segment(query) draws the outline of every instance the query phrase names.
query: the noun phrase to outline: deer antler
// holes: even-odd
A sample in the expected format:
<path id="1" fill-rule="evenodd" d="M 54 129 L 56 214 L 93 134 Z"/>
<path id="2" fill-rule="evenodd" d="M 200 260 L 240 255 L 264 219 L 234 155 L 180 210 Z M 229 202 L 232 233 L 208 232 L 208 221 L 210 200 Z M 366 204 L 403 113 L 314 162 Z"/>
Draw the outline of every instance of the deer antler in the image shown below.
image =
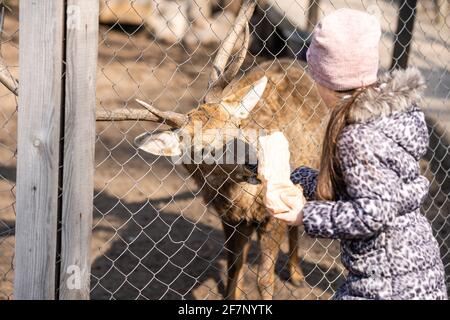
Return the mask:
<path id="1" fill-rule="evenodd" d="M 177 128 L 184 126 L 187 122 L 188 120 L 188 116 L 184 114 L 178 113 L 171 111 L 162 111 L 156 108 L 145 102 L 138 99 L 136 99 L 136 103 L 137 102 L 146 109 L 156 116 L 157 118 L 156 122 L 164 123 L 172 127 L 176 127 Z"/>
<path id="2" fill-rule="evenodd" d="M 136 98 L 136 102 L 137 102 L 147 110 L 134 109 L 124 109 L 102 110 L 96 110 L 96 121 L 130 121 L 134 120 L 149 121 L 153 122 L 162 123 L 174 128 L 179 128 L 185 125 L 188 121 L 188 116 L 183 114 L 170 111 L 162 111 L 143 101 Z"/>
<path id="3" fill-rule="evenodd" d="M 17 96 L 18 94 L 18 83 L 16 79 L 12 76 L 7 67 L 3 59 L 3 58 L 0 57 L 0 83 L 1 83 L 14 94 Z"/>
<path id="4" fill-rule="evenodd" d="M 227 36 L 224 40 L 217 53 L 213 63 L 213 67 L 210 75 L 208 87 L 208 92 L 205 98 L 205 102 L 210 103 L 218 101 L 225 86 L 231 82 L 239 70 L 244 60 L 248 50 L 249 38 L 249 28 L 248 23 L 254 11 L 256 4 L 256 0 L 248 0 L 243 3 L 233 26 Z M 243 45 L 227 69 L 226 68 L 229 58 L 239 36 L 242 32 L 245 27 L 244 43 Z"/>
<path id="5" fill-rule="evenodd" d="M 248 23 L 255 9 L 257 0 L 246 0 L 243 4 L 240 10 L 233 26 L 220 47 L 213 62 L 213 68 L 210 76 L 208 88 L 208 93 L 205 98 L 206 103 L 216 102 L 220 97 L 225 86 L 231 82 L 239 70 L 247 54 L 250 36 Z M 117 109 L 108 111 L 96 110 L 96 121 L 112 121 L 143 120 L 164 123 L 173 127 L 181 127 L 189 120 L 186 115 L 170 111 L 162 111 L 157 109 L 149 104 L 139 100 L 135 100 L 150 112 L 150 114 L 144 110 L 130 109 Z M 18 96 L 18 81 L 12 77 L 2 59 L 0 59 L 0 82 L 14 94 Z M 226 69 L 229 58 L 239 36 L 245 28 L 244 43 L 228 67 Z"/>
<path id="6" fill-rule="evenodd" d="M 169 111 L 161 111 L 147 103 L 140 100 L 135 100 L 147 110 L 131 109 L 122 109 L 104 110 L 96 109 L 96 121 L 125 121 L 140 120 L 164 123 L 173 127 L 181 127 L 186 123 L 188 119 L 186 115 Z M 14 78 L 9 71 L 3 59 L 0 56 L 0 82 L 9 90 L 18 97 L 19 92 L 17 79 Z"/>
<path id="7" fill-rule="evenodd" d="M 147 110 L 135 109 L 118 109 L 120 108 L 109 110 L 104 110 L 97 108 L 96 113 L 96 121 L 130 121 L 137 120 L 144 121 L 159 122 L 159 118 L 153 114 L 148 112 Z"/>

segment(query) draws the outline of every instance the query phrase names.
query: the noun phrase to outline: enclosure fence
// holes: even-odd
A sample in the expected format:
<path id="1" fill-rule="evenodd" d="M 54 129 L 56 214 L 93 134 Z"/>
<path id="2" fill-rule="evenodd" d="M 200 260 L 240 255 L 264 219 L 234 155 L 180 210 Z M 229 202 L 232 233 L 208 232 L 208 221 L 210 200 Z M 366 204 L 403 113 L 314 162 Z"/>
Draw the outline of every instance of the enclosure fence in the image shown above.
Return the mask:
<path id="1" fill-rule="evenodd" d="M 16 90 L 0 85 L 0 299 L 28 298 L 59 299 L 227 299 L 228 276 L 237 272 L 235 299 L 257 299 L 268 292 L 275 299 L 330 299 L 345 278 L 337 241 L 310 238 L 301 227 L 298 233 L 298 260 L 293 270 L 289 240 L 296 231 L 286 231 L 283 237 L 272 235 L 264 219 L 257 220 L 246 230 L 238 223 L 230 223 L 220 206 L 235 201 L 207 176 L 198 178 L 202 170 L 187 170 L 164 156 L 152 155 L 136 148 L 135 138 L 146 132 L 155 134 L 168 129 L 167 123 L 154 123 L 155 117 L 134 100 L 140 99 L 164 111 L 186 113 L 202 104 L 208 91 L 212 63 L 223 41 L 232 28 L 243 2 L 235 0 L 72 0 L 62 1 L 0 0 L 0 77 L 3 84 L 10 83 Z M 428 151 L 421 163 L 421 170 L 431 183 L 430 191 L 421 209 L 430 222 L 439 245 L 446 272 L 446 285 L 450 290 L 450 132 L 449 94 L 450 90 L 450 20 L 447 0 L 408 0 L 388 1 L 360 0 L 266 0 L 258 2 L 250 20 L 250 43 L 248 52 L 236 78 L 245 80 L 252 68 L 264 73 L 267 67 L 279 66 L 288 77 L 287 60 L 307 69 L 305 55 L 314 25 L 326 14 L 338 8 L 347 7 L 369 12 L 379 19 L 383 31 L 380 49 L 380 66 L 383 71 L 416 65 L 426 79 L 427 88 L 422 104 L 431 138 Z M 274 269 L 260 270 L 260 261 L 272 262 Z M 270 279 L 266 292 L 261 292 L 261 278 Z M 222 184 L 232 183 L 235 176 L 232 171 Z M 311 139 L 312 148 L 320 149 L 320 143 Z M 300 89 L 312 95 L 313 86 Z M 249 256 L 241 268 L 241 254 Z M 310 118 L 319 117 L 319 111 L 314 111 Z"/>
<path id="2" fill-rule="evenodd" d="M 14 270 L 13 266 L 15 235 L 15 187 L 16 165 L 17 141 L 17 100 L 14 94 L 4 87 L 0 86 L 1 105 L 0 116 L 0 299 L 11 299 L 13 296 L 13 282 Z M 4 60 L 9 72 L 17 76 L 18 72 L 18 56 L 19 52 L 18 43 L 18 39 L 17 6 L 2 1 L 1 6 L 0 35 L 0 46 L 1 59 Z"/>

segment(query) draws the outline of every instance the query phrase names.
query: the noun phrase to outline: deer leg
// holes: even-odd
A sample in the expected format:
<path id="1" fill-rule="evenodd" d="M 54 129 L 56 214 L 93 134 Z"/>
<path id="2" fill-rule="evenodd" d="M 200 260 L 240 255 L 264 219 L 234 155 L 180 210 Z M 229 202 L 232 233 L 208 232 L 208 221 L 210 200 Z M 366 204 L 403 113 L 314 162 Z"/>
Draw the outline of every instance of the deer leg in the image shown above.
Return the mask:
<path id="1" fill-rule="evenodd" d="M 260 247 L 260 259 L 257 272 L 258 282 L 258 288 L 262 299 L 267 300 L 272 299 L 275 286 L 275 264 L 280 250 L 280 246 L 284 238 L 286 230 L 286 226 L 272 217 L 266 224 L 261 226 L 258 230 L 258 234 Z"/>
<path id="2" fill-rule="evenodd" d="M 288 263 L 290 274 L 290 279 L 292 284 L 296 286 L 300 286 L 304 279 L 303 273 L 299 265 L 298 246 L 299 238 L 298 227 L 289 227 L 289 259 Z"/>
<path id="3" fill-rule="evenodd" d="M 237 300 L 241 297 L 243 290 L 242 268 L 245 263 L 251 241 L 250 241 L 254 228 L 251 224 L 243 221 L 236 225 L 232 225 L 225 221 L 222 221 L 225 237 L 225 246 L 228 250 L 227 255 L 228 280 L 225 292 L 225 299 L 230 300 Z"/>

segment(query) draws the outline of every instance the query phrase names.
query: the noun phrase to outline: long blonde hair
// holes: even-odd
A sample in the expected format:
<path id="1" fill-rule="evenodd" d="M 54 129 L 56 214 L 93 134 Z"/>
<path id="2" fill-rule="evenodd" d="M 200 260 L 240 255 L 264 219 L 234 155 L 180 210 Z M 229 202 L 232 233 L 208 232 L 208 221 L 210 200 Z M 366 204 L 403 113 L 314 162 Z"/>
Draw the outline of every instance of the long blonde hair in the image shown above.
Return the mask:
<path id="1" fill-rule="evenodd" d="M 362 92 L 368 87 L 363 87 L 351 90 L 335 92 L 340 102 L 335 106 L 334 106 L 327 126 L 323 144 L 316 193 L 316 200 L 336 200 L 337 195 L 343 191 L 344 186 L 343 179 L 340 167 L 339 158 L 337 154 L 337 144 L 339 136 L 343 129 L 347 124 L 349 114 L 355 101 L 361 92 Z"/>

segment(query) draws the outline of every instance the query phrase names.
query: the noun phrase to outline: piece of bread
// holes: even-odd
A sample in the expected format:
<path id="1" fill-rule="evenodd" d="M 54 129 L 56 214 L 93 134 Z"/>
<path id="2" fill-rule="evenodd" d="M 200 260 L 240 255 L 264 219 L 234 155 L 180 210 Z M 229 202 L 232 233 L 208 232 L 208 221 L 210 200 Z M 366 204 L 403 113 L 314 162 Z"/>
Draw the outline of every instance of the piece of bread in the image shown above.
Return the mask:
<path id="1" fill-rule="evenodd" d="M 264 189 L 265 205 L 275 213 L 280 213 L 289 211 L 289 207 L 281 200 L 281 194 L 287 196 L 302 199 L 301 194 L 302 190 L 299 186 L 295 186 L 290 179 L 290 159 L 289 144 L 282 132 L 275 132 L 266 136 L 259 137 L 258 154 L 258 178 L 263 184 Z"/>
<path id="2" fill-rule="evenodd" d="M 259 137 L 258 154 L 258 178 L 264 183 L 276 184 L 280 183 L 289 185 L 293 185 L 290 179 L 290 160 L 289 143 L 282 132 L 277 131 L 268 135 Z"/>

